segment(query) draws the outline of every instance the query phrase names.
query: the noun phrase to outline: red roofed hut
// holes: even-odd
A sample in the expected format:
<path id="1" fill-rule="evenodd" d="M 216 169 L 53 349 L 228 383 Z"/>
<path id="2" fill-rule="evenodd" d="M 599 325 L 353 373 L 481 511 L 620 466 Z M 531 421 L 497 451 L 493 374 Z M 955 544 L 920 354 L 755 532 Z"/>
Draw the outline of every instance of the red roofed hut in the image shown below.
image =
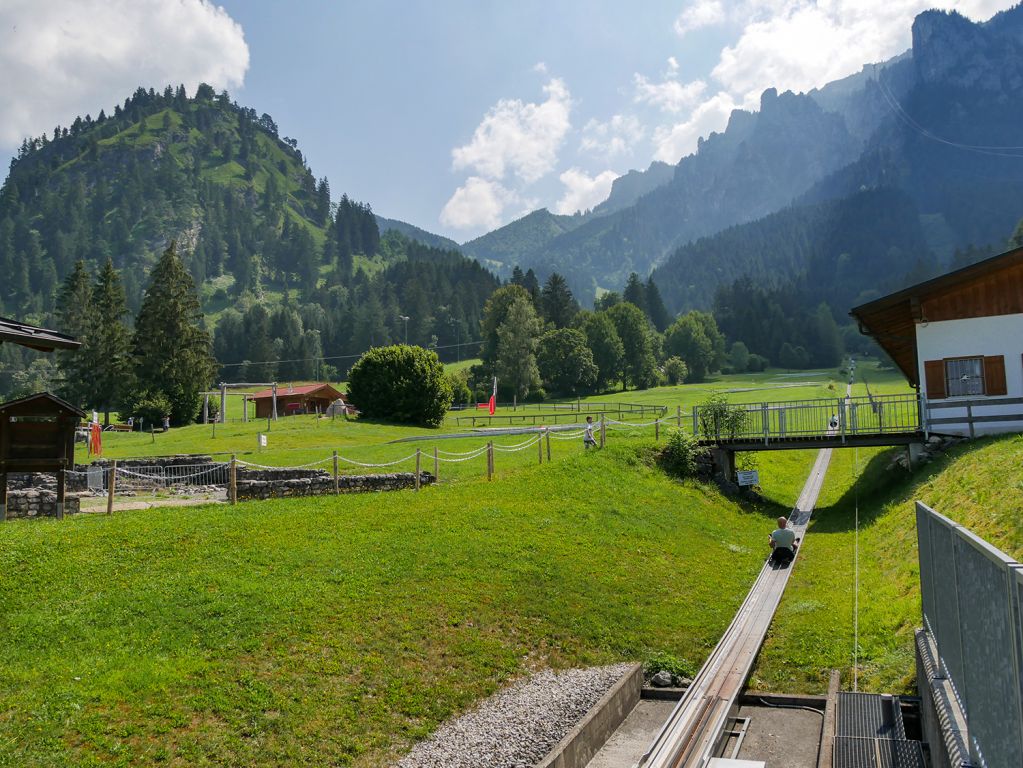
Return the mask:
<path id="1" fill-rule="evenodd" d="M 325 413 L 331 404 L 339 399 L 344 402 L 344 395 L 329 384 L 323 383 L 290 387 L 278 386 L 276 391 L 278 416 L 317 413 Z M 256 403 L 256 418 L 267 418 L 273 416 L 273 388 L 250 395 L 249 399 Z"/>

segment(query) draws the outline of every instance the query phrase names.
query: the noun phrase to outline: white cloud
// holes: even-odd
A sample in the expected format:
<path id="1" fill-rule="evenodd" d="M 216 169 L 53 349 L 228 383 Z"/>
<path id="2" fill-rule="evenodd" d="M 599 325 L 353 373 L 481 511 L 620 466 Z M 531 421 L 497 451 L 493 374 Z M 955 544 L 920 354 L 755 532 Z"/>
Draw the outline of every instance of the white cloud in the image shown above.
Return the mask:
<path id="1" fill-rule="evenodd" d="M 697 0 L 681 12 L 674 22 L 675 31 L 679 36 L 683 36 L 692 31 L 724 22 L 727 18 L 727 14 L 722 2 L 718 0 Z"/>
<path id="2" fill-rule="evenodd" d="M 555 213 L 568 215 L 589 209 L 607 199 L 613 182 L 619 175 L 613 171 L 607 170 L 593 177 L 578 168 L 574 167 L 560 174 L 559 179 L 567 187 L 562 197 L 555 206 Z"/>
<path id="3" fill-rule="evenodd" d="M 682 83 L 674 79 L 667 79 L 659 83 L 652 82 L 638 72 L 634 75 L 635 93 L 635 102 L 651 104 L 666 112 L 676 113 L 695 106 L 699 101 L 706 89 L 706 83 L 700 80 Z"/>
<path id="4" fill-rule="evenodd" d="M 557 161 L 558 152 L 571 126 L 570 122 L 571 96 L 563 80 L 554 77 L 544 88 L 547 98 L 543 103 L 524 103 L 517 99 L 503 99 L 490 109 L 476 129 L 470 142 L 452 151 L 454 170 L 469 170 L 482 177 L 500 180 L 510 173 L 527 183 L 535 182 L 553 170 Z"/>
<path id="5" fill-rule="evenodd" d="M 724 92 L 719 92 L 696 107 L 687 120 L 672 125 L 659 127 L 654 133 L 655 152 L 653 159 L 674 164 L 682 157 L 696 151 L 699 138 L 708 136 L 712 131 L 721 131 L 726 127 L 731 112 L 738 107 L 730 95 Z"/>
<path id="6" fill-rule="evenodd" d="M 619 114 L 604 122 L 593 119 L 589 120 L 583 128 L 580 149 L 609 160 L 617 157 L 630 155 L 635 145 L 645 137 L 646 131 L 636 116 Z"/>
<path id="7" fill-rule="evenodd" d="M 4 0 L 0 7 L 0 144 L 14 146 L 26 137 L 48 132 L 57 124 L 68 125 L 76 116 L 110 109 L 141 86 L 161 89 L 168 84 L 184 83 L 190 92 L 202 81 L 220 89 L 241 85 L 249 63 L 249 52 L 240 26 L 223 9 L 203 0 L 47 0 Z"/>
<path id="8" fill-rule="evenodd" d="M 518 194 L 495 181 L 471 175 L 455 192 L 445 205 L 440 214 L 440 220 L 444 225 L 463 230 L 494 229 L 502 224 L 504 211 L 509 206 L 522 205 L 523 201 Z"/>

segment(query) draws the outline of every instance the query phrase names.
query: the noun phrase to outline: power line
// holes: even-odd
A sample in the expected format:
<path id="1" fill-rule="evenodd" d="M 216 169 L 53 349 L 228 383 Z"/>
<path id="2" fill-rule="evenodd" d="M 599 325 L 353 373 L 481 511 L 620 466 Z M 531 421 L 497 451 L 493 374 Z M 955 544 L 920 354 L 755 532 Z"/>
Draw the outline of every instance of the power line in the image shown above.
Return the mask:
<path id="1" fill-rule="evenodd" d="M 281 359 L 265 361 L 246 361 L 230 363 L 219 363 L 221 368 L 249 365 L 264 365 L 286 363 L 317 361 L 324 361 L 352 359 L 361 357 L 366 351 L 354 354 L 287 359 Z M 456 344 L 442 345 L 427 348 L 433 350 L 438 350 L 456 348 L 461 348 L 468 345 L 473 345 L 482 344 L 484 340 L 472 340 L 474 341 L 461 342 Z"/>

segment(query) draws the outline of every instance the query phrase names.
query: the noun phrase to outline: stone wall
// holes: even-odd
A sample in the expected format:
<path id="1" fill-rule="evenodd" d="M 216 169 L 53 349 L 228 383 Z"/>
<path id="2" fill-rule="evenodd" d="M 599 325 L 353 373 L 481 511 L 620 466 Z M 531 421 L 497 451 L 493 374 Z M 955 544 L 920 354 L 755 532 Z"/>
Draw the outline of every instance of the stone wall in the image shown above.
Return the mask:
<path id="1" fill-rule="evenodd" d="M 239 500 L 248 500 L 323 495 L 330 495 L 334 493 L 333 475 L 321 470 L 313 470 L 316 474 L 312 476 L 294 479 L 286 477 L 288 470 L 281 470 L 279 479 L 243 479 L 240 472 L 237 483 L 237 496 Z M 340 493 L 401 490 L 415 488 L 415 473 L 390 473 L 370 475 L 341 475 L 338 482 Z M 426 485 L 435 482 L 435 477 L 430 472 L 421 472 L 420 483 Z M 269 474 L 278 475 L 277 471 L 264 470 Z"/>
<path id="2" fill-rule="evenodd" d="M 7 519 L 23 518 L 56 517 L 56 492 L 48 490 L 31 488 L 26 490 L 9 490 L 7 496 L 7 508 L 6 515 Z M 80 503 L 78 498 L 70 495 L 65 496 L 64 515 L 80 513 Z"/>

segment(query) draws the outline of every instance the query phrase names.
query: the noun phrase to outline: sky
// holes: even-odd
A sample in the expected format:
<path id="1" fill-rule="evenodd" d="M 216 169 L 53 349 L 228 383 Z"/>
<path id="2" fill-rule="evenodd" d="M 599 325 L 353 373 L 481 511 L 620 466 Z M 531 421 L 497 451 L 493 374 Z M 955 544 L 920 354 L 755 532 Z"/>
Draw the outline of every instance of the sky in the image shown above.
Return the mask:
<path id="1" fill-rule="evenodd" d="M 296 138 L 315 176 L 328 178 L 334 199 L 343 193 L 371 205 L 376 212 L 464 242 L 543 206 L 563 215 L 589 209 L 606 198 L 616 176 L 659 160 L 673 164 L 696 150 L 698 138 L 724 129 L 732 109 L 756 109 L 763 89 L 807 91 L 910 48 L 912 18 L 927 7 L 954 9 L 977 21 L 1015 4 L 1004 0 L 650 0 L 638 4 L 607 0 L 377 0 L 290 0 L 0 0 L 0 157 L 12 158 L 23 140 L 120 103 L 136 89 L 184 83 L 191 94 L 200 81 L 228 91 L 237 103 L 271 115 L 284 135 Z"/>

